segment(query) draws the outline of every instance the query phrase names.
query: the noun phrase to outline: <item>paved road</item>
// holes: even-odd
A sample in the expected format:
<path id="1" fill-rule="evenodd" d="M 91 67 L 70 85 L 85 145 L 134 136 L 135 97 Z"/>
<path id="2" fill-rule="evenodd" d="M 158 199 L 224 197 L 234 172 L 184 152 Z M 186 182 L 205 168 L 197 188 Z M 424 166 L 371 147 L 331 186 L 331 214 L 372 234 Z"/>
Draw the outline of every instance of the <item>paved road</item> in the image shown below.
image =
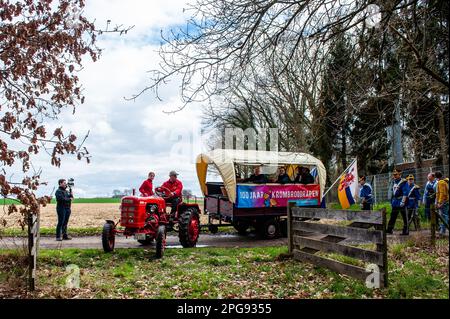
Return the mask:
<path id="1" fill-rule="evenodd" d="M 214 235 L 208 234 L 201 234 L 196 247 L 253 247 L 276 246 L 287 245 L 286 237 L 272 240 L 264 240 L 256 238 L 252 233 L 247 236 L 243 236 L 228 234 L 218 234 Z M 102 249 L 101 236 L 89 236 L 87 237 L 75 237 L 71 240 L 67 241 L 58 242 L 52 237 L 41 237 L 40 242 L 40 248 L 45 249 L 63 249 L 67 248 L 94 249 Z M 127 238 L 120 236 L 116 236 L 115 248 L 134 248 L 145 247 L 132 238 Z M 18 248 L 24 246 L 26 243 L 24 238 L 2 238 L 0 241 L 0 249 L 5 248 Z M 169 235 L 167 238 L 167 248 L 182 248 L 176 235 Z"/>
<path id="2" fill-rule="evenodd" d="M 271 240 L 265 240 L 257 238 L 255 234 L 251 233 L 246 236 L 241 236 L 234 234 L 218 234 L 214 235 L 208 234 L 201 234 L 198 242 L 197 247 L 240 247 L 244 248 L 253 247 L 278 246 L 287 245 L 287 238 L 282 238 Z M 41 237 L 40 244 L 40 248 L 45 249 L 63 249 L 68 248 L 91 249 L 102 249 L 101 240 L 101 236 L 88 236 L 86 237 L 75 237 L 69 241 L 58 242 L 52 237 Z M 419 232 L 411 232 L 409 236 L 399 236 L 399 233 L 388 236 L 388 242 L 391 244 L 409 240 L 414 237 L 425 240 L 430 235 L 429 230 L 423 230 Z M 6 249 L 26 247 L 26 239 L 22 238 L 0 238 L 0 249 Z M 135 248 L 144 247 L 132 238 L 127 238 L 117 235 L 115 248 Z M 169 235 L 167 238 L 167 248 L 182 248 L 176 235 Z"/>

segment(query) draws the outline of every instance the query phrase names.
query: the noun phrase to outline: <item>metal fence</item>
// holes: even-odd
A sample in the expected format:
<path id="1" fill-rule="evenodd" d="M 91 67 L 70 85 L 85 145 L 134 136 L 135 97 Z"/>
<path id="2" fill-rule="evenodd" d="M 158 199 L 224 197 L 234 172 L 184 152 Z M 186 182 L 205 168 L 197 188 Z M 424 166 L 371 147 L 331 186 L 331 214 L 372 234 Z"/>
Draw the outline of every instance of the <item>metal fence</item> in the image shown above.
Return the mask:
<path id="1" fill-rule="evenodd" d="M 367 176 L 367 181 L 371 184 L 373 189 L 373 193 L 375 197 L 375 203 L 385 202 L 389 200 L 388 193 L 389 195 L 389 186 L 391 182 L 392 178 L 392 173 L 383 174 L 371 175 Z M 402 178 L 406 178 L 410 174 L 414 175 L 415 179 L 415 184 L 421 188 L 420 192 L 423 194 L 424 187 L 427 181 L 427 175 L 431 172 L 441 171 L 445 178 L 449 176 L 449 166 L 435 166 L 433 167 L 415 169 L 415 168 L 403 170 L 402 174 Z M 338 202 L 337 190 L 337 186 L 334 186 L 334 189 L 329 192 L 326 196 L 326 202 L 329 203 Z"/>

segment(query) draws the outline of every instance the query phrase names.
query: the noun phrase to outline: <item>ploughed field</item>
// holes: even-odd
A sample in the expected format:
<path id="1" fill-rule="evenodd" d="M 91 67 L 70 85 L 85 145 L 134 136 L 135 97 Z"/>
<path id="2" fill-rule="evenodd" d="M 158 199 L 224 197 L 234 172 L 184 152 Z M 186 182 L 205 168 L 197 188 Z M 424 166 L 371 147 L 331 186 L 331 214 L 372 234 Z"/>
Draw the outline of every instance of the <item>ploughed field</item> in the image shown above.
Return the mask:
<path id="1" fill-rule="evenodd" d="M 72 211 L 69 223 L 69 227 L 74 228 L 95 228 L 102 227 L 106 219 L 110 219 L 116 221 L 120 219 L 120 213 L 119 209 L 120 203 L 74 203 L 72 206 Z M 50 204 L 45 207 L 41 207 L 41 228 L 52 228 L 56 227 L 57 221 L 56 204 Z M 18 217 L 18 213 L 8 216 L 7 211 L 7 205 L 0 206 L 0 220 L 5 218 L 7 222 L 6 228 L 20 228 L 19 224 L 17 221 Z M 207 215 L 201 214 L 201 223 L 207 223 Z M 201 210 L 203 212 L 203 202 L 198 202 Z"/>

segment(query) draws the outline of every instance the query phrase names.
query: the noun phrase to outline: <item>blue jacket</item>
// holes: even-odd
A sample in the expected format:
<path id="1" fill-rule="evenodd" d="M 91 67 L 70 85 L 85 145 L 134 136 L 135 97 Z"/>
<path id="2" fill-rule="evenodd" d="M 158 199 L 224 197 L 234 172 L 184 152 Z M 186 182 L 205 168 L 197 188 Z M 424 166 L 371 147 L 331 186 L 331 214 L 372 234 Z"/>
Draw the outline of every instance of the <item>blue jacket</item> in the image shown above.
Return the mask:
<path id="1" fill-rule="evenodd" d="M 360 190 L 360 192 L 359 196 L 361 200 L 364 199 L 365 199 L 367 203 L 372 204 L 373 204 L 374 201 L 372 192 L 372 188 L 370 184 L 366 183 L 365 183 Z"/>
<path id="2" fill-rule="evenodd" d="M 403 196 L 407 196 L 406 200 L 405 205 L 407 208 L 417 208 L 418 206 L 419 201 L 421 198 L 419 187 L 413 183 L 413 184 L 409 185 L 408 183 L 405 183 L 402 188 L 403 190 Z"/>
<path id="3" fill-rule="evenodd" d="M 436 179 L 432 182 L 428 181 L 426 184 L 424 191 L 423 200 L 424 203 L 427 204 L 434 203 L 436 197 L 436 193 L 437 181 Z"/>
<path id="4" fill-rule="evenodd" d="M 401 205 L 403 194 L 403 187 L 399 187 L 400 184 L 404 185 L 405 182 L 406 184 L 406 180 L 400 178 L 398 179 L 393 180 L 393 184 L 391 184 L 391 193 L 392 195 L 391 200 L 391 204 L 392 208 L 401 207 Z"/>

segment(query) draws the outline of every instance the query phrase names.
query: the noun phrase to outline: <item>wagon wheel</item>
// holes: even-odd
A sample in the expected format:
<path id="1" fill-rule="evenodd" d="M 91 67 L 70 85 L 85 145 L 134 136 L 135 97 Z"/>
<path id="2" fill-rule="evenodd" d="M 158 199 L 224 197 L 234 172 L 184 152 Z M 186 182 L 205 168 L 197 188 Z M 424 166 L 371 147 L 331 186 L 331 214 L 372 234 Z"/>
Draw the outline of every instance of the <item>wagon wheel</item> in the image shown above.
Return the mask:
<path id="1" fill-rule="evenodd" d="M 277 219 L 273 218 L 266 220 L 257 224 L 257 228 L 258 232 L 262 238 L 267 239 L 273 239 L 278 237 L 279 235 L 279 223 Z"/>
<path id="2" fill-rule="evenodd" d="M 108 222 L 104 224 L 102 234 L 102 245 L 105 252 L 111 252 L 114 250 L 115 242 L 114 224 Z"/>
<path id="3" fill-rule="evenodd" d="M 163 256 L 166 245 L 166 229 L 164 225 L 160 225 L 158 228 L 156 236 L 156 258 L 162 258 Z"/>
<path id="4" fill-rule="evenodd" d="M 181 213 L 179 220 L 179 240 L 181 244 L 184 248 L 195 247 L 198 240 L 200 229 L 199 213 L 197 209 L 191 206 Z"/>
<path id="5" fill-rule="evenodd" d="M 238 221 L 233 223 L 234 228 L 237 230 L 239 235 L 246 235 L 249 227 L 250 226 L 248 222 L 244 221 Z"/>

